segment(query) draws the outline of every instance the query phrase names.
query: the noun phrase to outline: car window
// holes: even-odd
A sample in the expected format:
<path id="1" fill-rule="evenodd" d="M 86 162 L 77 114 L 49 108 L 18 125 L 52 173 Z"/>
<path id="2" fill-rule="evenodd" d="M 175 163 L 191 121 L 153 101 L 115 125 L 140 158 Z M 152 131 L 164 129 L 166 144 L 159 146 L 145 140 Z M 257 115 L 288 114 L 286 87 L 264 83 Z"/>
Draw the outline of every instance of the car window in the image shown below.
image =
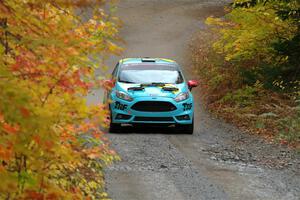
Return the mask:
<path id="1" fill-rule="evenodd" d="M 116 78 L 117 73 L 118 69 L 119 63 L 117 63 L 112 73 L 112 78 Z"/>
<path id="2" fill-rule="evenodd" d="M 141 65 L 132 65 L 128 66 L 125 66 L 120 69 L 118 82 L 131 83 L 146 84 L 151 83 L 163 83 L 178 84 L 183 82 L 183 78 L 180 72 L 177 67 L 175 67 L 167 65 L 147 65 L 149 66 Z"/>

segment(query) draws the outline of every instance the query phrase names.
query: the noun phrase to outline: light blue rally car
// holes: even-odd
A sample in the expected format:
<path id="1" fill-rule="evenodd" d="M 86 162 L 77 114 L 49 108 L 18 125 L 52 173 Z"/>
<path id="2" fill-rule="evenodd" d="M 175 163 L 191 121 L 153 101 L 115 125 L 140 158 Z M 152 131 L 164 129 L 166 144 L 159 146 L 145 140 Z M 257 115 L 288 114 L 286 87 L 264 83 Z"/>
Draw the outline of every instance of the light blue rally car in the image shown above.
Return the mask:
<path id="1" fill-rule="evenodd" d="M 186 82 L 183 76 L 179 65 L 174 61 L 168 59 L 156 58 L 127 58 L 119 61 L 112 73 L 112 77 L 111 84 L 113 85 L 111 90 L 107 91 L 104 101 L 109 105 L 110 113 L 110 132 L 120 132 L 122 124 L 139 124 L 174 125 L 179 128 L 183 133 L 192 134 L 194 127 L 194 107 L 193 96 L 191 92 L 192 88 L 198 85 L 197 81 L 191 80 Z"/>

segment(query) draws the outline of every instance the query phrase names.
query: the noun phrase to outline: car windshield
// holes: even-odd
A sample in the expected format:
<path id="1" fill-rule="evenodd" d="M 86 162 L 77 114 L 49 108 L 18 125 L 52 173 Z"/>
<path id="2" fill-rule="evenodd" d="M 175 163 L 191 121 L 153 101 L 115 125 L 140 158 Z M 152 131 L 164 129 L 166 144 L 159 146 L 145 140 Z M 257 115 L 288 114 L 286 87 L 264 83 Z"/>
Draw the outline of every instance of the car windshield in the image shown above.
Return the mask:
<path id="1" fill-rule="evenodd" d="M 119 73 L 119 77 L 118 82 L 129 83 L 148 84 L 155 83 L 163 83 L 178 84 L 183 82 L 183 78 L 180 72 L 176 66 L 168 65 L 162 65 L 154 64 L 156 65 L 146 64 L 132 64 L 130 65 L 126 65 L 121 67 L 121 69 Z"/>

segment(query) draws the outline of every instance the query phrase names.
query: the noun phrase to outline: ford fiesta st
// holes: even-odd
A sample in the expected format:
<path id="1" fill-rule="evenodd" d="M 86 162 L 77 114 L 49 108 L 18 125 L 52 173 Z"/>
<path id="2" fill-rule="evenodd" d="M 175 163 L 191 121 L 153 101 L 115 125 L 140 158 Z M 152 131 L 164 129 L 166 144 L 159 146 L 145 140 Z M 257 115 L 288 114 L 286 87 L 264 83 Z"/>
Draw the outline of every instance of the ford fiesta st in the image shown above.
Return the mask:
<path id="1" fill-rule="evenodd" d="M 112 80 L 110 80 L 113 88 L 106 93 L 104 101 L 109 105 L 110 113 L 110 132 L 120 132 L 122 124 L 144 124 L 167 125 L 174 125 L 184 133 L 192 134 L 194 127 L 194 107 L 193 96 L 191 92 L 192 88 L 198 85 L 197 81 L 191 80 L 186 83 L 179 65 L 174 61 L 168 59 L 154 58 L 127 58 L 119 61 L 112 73 Z"/>

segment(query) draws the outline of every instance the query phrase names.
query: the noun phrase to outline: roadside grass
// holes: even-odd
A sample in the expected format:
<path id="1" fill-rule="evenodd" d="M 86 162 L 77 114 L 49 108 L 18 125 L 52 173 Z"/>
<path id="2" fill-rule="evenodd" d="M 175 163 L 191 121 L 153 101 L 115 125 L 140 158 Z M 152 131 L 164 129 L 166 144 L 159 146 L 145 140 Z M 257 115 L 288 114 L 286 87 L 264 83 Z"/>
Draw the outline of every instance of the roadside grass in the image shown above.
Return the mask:
<path id="1" fill-rule="evenodd" d="M 227 122 L 232 123 L 238 127 L 243 131 L 252 134 L 256 134 L 265 138 L 269 141 L 278 143 L 283 145 L 287 145 L 300 150 L 300 106 L 299 93 L 293 93 L 283 92 L 284 88 L 282 83 L 273 82 L 274 86 L 278 87 L 277 91 L 267 89 L 258 81 L 251 85 L 245 83 L 245 78 L 242 74 L 239 67 L 235 63 L 226 61 L 225 56 L 214 51 L 213 47 L 214 43 L 219 37 L 215 32 L 208 30 L 203 30 L 196 35 L 191 44 L 193 68 L 199 77 L 200 81 L 202 99 L 210 112 L 217 117 L 223 119 Z M 249 60 L 245 65 L 252 64 Z"/>

